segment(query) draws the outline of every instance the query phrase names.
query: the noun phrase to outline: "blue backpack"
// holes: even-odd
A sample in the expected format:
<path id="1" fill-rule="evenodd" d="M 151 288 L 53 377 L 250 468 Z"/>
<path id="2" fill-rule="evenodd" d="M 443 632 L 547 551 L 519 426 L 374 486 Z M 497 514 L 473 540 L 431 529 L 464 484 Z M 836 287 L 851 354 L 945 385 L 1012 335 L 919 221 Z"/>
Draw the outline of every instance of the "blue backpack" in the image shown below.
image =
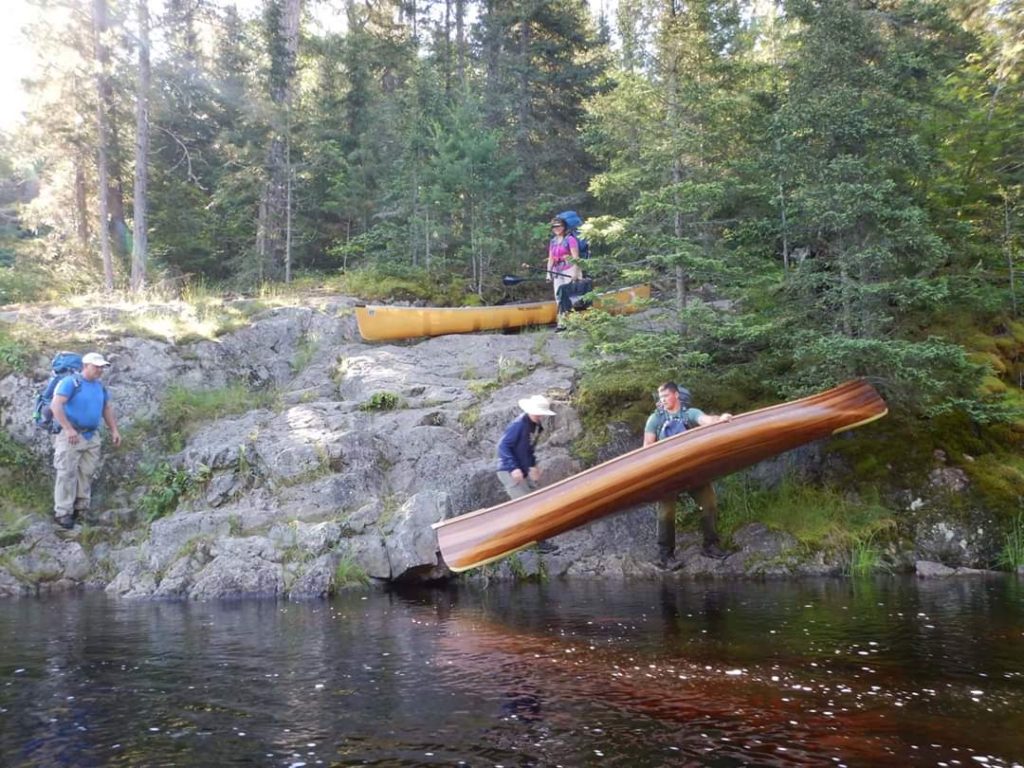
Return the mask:
<path id="1" fill-rule="evenodd" d="M 566 235 L 571 235 L 578 241 L 578 250 L 580 259 L 590 259 L 590 247 L 588 241 L 579 233 L 578 229 L 583 223 L 583 219 L 574 211 L 570 210 L 557 214 L 557 217 L 565 222 L 567 229 Z"/>
<path id="2" fill-rule="evenodd" d="M 677 415 L 669 415 L 667 412 L 663 412 L 665 417 L 659 429 L 658 436 L 658 440 L 660 440 L 680 434 L 686 431 L 686 410 L 682 409 Z"/>
<path id="3" fill-rule="evenodd" d="M 74 385 L 69 401 L 77 394 L 81 385 L 82 357 L 79 353 L 61 351 L 53 359 L 51 365 L 52 373 L 45 386 L 36 397 L 33 418 L 36 426 L 53 434 L 58 434 L 61 430 L 60 424 L 54 420 L 51 405 L 55 390 L 60 382 L 69 375 L 74 377 Z"/>

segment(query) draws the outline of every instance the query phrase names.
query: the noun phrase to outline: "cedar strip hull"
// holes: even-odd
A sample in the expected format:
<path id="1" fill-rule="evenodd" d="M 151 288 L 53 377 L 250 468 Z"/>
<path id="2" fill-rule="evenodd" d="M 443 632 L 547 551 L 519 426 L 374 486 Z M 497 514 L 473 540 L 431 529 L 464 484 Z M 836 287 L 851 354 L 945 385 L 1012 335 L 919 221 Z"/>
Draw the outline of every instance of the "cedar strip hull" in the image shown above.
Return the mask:
<path id="1" fill-rule="evenodd" d="M 548 301 L 497 306 L 448 308 L 442 307 L 405 307 L 382 305 L 356 306 L 356 317 L 361 336 L 368 341 L 382 341 L 519 328 L 534 325 L 550 325 L 556 322 L 557 308 L 553 300 Z M 638 285 L 616 291 L 598 294 L 594 306 L 614 314 L 627 314 L 639 310 L 635 300 L 650 298 L 650 285 Z"/>
<path id="2" fill-rule="evenodd" d="M 628 453 L 515 500 L 434 524 L 440 551 L 450 570 L 459 572 L 494 561 L 524 547 L 634 505 L 654 501 L 700 485 L 806 443 L 876 420 L 887 413 L 887 405 L 869 383 L 855 380 L 816 395 L 738 415 L 729 422 L 700 427 Z"/>

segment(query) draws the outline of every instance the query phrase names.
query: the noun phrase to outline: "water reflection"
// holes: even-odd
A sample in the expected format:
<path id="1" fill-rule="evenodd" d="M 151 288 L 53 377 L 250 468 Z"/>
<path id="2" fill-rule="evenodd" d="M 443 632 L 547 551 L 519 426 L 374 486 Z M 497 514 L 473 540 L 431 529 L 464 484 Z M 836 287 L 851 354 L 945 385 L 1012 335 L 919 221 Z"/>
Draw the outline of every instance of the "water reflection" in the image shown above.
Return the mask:
<path id="1" fill-rule="evenodd" d="M 410 765 L 536 766 L 749 765 L 1013 765 L 1024 757 L 1024 613 L 1020 582 L 1010 579 L 927 581 L 888 579 L 854 583 L 832 580 L 781 583 L 681 582 L 502 585 L 491 589 L 407 590 L 312 604 L 260 602 L 211 604 L 114 602 L 100 596 L 0 603 L 0 750 L 4 766 L 97 765 Z"/>

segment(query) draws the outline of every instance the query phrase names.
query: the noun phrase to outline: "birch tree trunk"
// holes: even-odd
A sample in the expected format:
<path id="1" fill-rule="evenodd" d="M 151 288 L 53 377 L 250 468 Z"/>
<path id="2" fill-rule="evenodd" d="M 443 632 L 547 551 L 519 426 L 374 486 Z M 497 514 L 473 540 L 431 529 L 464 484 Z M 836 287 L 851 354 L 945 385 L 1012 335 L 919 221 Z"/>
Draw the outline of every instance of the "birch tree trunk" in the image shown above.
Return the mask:
<path id="1" fill-rule="evenodd" d="M 99 238 L 104 274 L 104 284 L 107 291 L 112 291 L 114 286 L 111 250 L 108 226 L 108 187 L 109 181 L 108 154 L 109 130 L 106 109 L 106 66 L 107 57 L 103 40 L 107 27 L 107 11 L 106 0 L 93 0 L 93 36 L 97 94 L 96 105 L 97 135 L 98 193 Z"/>
<path id="2" fill-rule="evenodd" d="M 147 226 L 147 205 L 149 134 L 150 49 L 148 0 L 137 0 L 139 46 L 138 63 L 139 67 L 137 88 L 135 166 L 133 217 L 133 245 L 131 275 L 131 290 L 138 291 L 145 287 L 148 243 Z"/>

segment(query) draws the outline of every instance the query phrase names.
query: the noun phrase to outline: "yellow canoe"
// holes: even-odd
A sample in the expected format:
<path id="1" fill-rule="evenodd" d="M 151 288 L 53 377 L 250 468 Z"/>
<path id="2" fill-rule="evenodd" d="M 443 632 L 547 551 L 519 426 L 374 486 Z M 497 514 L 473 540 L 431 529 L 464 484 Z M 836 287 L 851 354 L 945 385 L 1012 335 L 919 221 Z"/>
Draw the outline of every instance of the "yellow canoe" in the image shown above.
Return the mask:
<path id="1" fill-rule="evenodd" d="M 368 341 L 379 341 L 518 328 L 534 325 L 550 325 L 556 321 L 556 304 L 551 301 L 494 306 L 448 308 L 438 307 L 408 307 L 381 305 L 356 306 L 356 317 L 361 336 Z M 636 300 L 650 298 L 650 285 L 636 285 L 616 291 L 599 294 L 594 302 L 596 307 L 615 314 L 625 314 L 637 311 Z"/>
<path id="2" fill-rule="evenodd" d="M 442 556 L 451 571 L 462 571 L 492 562 L 527 546 L 618 511 L 693 488 L 803 444 L 874 421 L 887 414 L 887 406 L 871 385 L 858 379 L 816 395 L 735 416 L 731 421 L 700 427 L 635 450 L 515 500 L 433 524 Z"/>

